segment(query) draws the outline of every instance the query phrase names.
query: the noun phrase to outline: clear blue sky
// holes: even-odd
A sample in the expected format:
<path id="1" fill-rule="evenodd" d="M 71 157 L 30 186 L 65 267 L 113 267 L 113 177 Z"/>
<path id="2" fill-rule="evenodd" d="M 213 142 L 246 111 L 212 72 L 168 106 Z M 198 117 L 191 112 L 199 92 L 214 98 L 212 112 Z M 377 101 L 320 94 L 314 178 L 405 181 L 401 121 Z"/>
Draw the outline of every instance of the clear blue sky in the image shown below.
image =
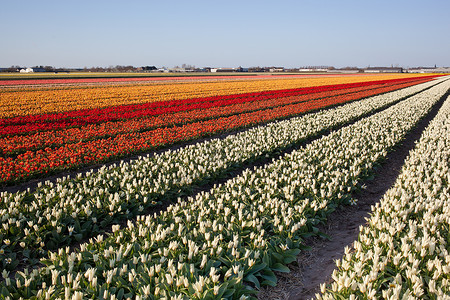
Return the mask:
<path id="1" fill-rule="evenodd" d="M 15 65 L 25 66 L 48 65 L 59 67 L 83 67 L 119 65 L 130 65 L 137 66 L 150 65 L 171 67 L 185 63 L 200 67 L 205 66 L 225 67 L 276 66 L 295 67 L 308 65 L 359 66 L 388 66 L 397 64 L 401 66 L 450 66 L 450 0 L 431 0 L 427 1 L 405 0 L 352 1 L 346 0 L 335 1 L 329 0 L 268 1 L 264 0 L 154 1 L 79 0 L 75 1 L 50 0 L 0 0 L 0 67 Z"/>

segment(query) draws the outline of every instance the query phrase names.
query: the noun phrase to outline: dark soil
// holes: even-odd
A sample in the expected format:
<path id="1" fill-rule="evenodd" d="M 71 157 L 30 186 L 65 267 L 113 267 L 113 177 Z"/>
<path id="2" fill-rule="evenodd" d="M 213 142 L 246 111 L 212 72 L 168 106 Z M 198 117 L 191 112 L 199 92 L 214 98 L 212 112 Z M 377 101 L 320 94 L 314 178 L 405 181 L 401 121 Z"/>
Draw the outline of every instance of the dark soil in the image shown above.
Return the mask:
<path id="1" fill-rule="evenodd" d="M 374 179 L 365 182 L 366 188 L 352 196 L 358 200 L 355 206 L 341 207 L 329 216 L 327 224 L 319 229 L 330 237 L 330 240 L 319 238 L 311 238 L 305 241 L 305 244 L 311 247 L 311 251 L 306 251 L 300 254 L 297 259 L 297 264 L 290 264 L 291 273 L 286 274 L 276 274 L 279 280 L 277 286 L 263 288 L 258 295 L 258 299 L 286 299 L 291 300 L 310 299 L 314 297 L 316 293 L 320 293 L 320 283 L 331 283 L 331 275 L 336 266 L 335 261 L 343 257 L 345 246 L 351 247 L 353 243 L 358 237 L 360 226 L 364 226 L 371 210 L 372 205 L 376 204 L 394 183 L 398 176 L 406 158 L 425 128 L 436 115 L 449 93 L 447 93 L 433 108 L 427 116 L 419 122 L 413 130 L 407 135 L 402 143 L 388 155 L 386 159 L 374 173 Z"/>

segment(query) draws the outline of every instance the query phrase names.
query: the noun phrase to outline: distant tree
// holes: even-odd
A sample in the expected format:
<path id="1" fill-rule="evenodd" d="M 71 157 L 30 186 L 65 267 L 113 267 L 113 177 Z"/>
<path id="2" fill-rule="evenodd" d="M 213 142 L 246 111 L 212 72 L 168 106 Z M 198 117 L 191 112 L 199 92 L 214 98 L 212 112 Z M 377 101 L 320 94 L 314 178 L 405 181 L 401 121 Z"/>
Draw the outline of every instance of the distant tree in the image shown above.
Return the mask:
<path id="1" fill-rule="evenodd" d="M 158 69 L 154 66 L 144 66 L 143 68 L 142 66 L 142 70 L 147 71 L 157 70 Z"/>
<path id="2" fill-rule="evenodd" d="M 17 72 L 21 69 L 23 68 L 17 65 L 13 65 L 8 68 L 3 69 L 2 72 Z"/>

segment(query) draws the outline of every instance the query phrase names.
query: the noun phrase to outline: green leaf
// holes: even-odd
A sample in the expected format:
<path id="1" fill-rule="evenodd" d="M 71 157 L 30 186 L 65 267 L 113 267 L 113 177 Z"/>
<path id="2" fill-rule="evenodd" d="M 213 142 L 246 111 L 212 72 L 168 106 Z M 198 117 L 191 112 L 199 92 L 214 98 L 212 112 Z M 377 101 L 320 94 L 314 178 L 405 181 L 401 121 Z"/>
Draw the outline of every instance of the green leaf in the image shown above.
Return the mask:
<path id="1" fill-rule="evenodd" d="M 308 238 L 313 236 L 316 235 L 310 232 L 305 232 L 307 233 L 303 233 L 300 235 L 304 238 Z"/>
<path id="2" fill-rule="evenodd" d="M 80 223 L 78 220 L 76 220 L 74 226 L 74 231 L 77 232 L 81 232 L 81 228 Z"/>
<path id="3" fill-rule="evenodd" d="M 272 271 L 268 271 L 266 270 L 263 272 L 265 273 L 260 276 L 264 279 L 266 280 L 264 281 L 269 281 L 276 285 L 277 281 L 277 277 L 275 275 Z M 264 282 L 261 283 L 264 284 Z M 269 285 L 271 285 L 270 283 Z"/>
<path id="4" fill-rule="evenodd" d="M 328 235 L 322 232 L 319 232 L 318 235 L 319 237 L 329 240 L 331 240 L 331 237 Z"/>
<path id="5" fill-rule="evenodd" d="M 52 240 L 48 241 L 46 245 L 49 250 L 52 250 L 57 249 L 56 243 Z"/>
<path id="6" fill-rule="evenodd" d="M 238 295 L 248 295 L 252 294 L 257 295 L 258 293 L 258 291 L 251 287 L 247 285 L 246 285 L 244 286 L 243 287 L 243 288 L 239 290 L 240 294 Z"/>
<path id="7" fill-rule="evenodd" d="M 276 286 L 276 282 L 269 280 L 264 280 L 262 283 L 262 285 L 268 285 L 274 287 Z"/>
<path id="8" fill-rule="evenodd" d="M 82 226 L 81 229 L 82 227 L 83 232 L 90 228 L 92 225 L 92 221 L 88 220 L 90 221 L 85 222 Z"/>
<path id="9" fill-rule="evenodd" d="M 74 237 L 76 241 L 81 241 L 83 237 L 83 235 L 81 234 L 75 234 Z"/>
<path id="10" fill-rule="evenodd" d="M 266 253 L 268 252 L 264 253 L 263 258 L 262 257 L 263 263 L 264 263 L 268 266 L 269 266 L 271 265 L 271 261 L 270 256 Z"/>
<path id="11" fill-rule="evenodd" d="M 18 260 L 14 259 L 10 265 L 10 269 L 12 270 L 16 268 L 18 266 L 19 262 Z"/>
<path id="12" fill-rule="evenodd" d="M 253 274 L 254 274 L 266 268 L 267 266 L 267 264 L 263 263 L 259 264 L 257 264 L 253 265 L 246 273 L 245 271 L 244 275 Z"/>
<path id="13" fill-rule="evenodd" d="M 312 250 L 312 247 L 304 245 L 301 245 L 299 246 L 301 250 L 308 251 Z"/>
<path id="14" fill-rule="evenodd" d="M 6 287 L 2 287 L 1 293 L 2 293 L 1 295 L 5 297 L 8 296 L 10 296 L 10 294 L 8 290 L 7 291 Z"/>
<path id="15" fill-rule="evenodd" d="M 226 283 L 223 283 L 220 287 L 218 292 L 216 296 L 219 299 L 224 298 L 223 296 L 226 291 L 227 291 L 228 283 L 229 282 L 224 282 Z"/>
<path id="16" fill-rule="evenodd" d="M 235 292 L 237 290 L 233 289 L 226 289 L 225 293 L 222 296 L 222 298 L 231 298 L 231 297 Z"/>
<path id="17" fill-rule="evenodd" d="M 121 288 L 118 293 L 117 296 L 117 297 L 119 300 L 123 299 L 124 294 L 124 290 L 125 289 Z"/>
<path id="18" fill-rule="evenodd" d="M 231 261 L 225 257 L 221 257 L 223 256 L 219 257 L 218 256 L 218 260 L 225 264 L 228 268 L 229 267 L 231 266 Z"/>
<path id="19" fill-rule="evenodd" d="M 299 249 L 289 249 L 284 252 L 284 253 L 290 256 L 296 256 L 302 251 Z"/>
<path id="20" fill-rule="evenodd" d="M 252 274 L 248 275 L 248 276 L 244 278 L 244 280 L 252 283 L 256 286 L 257 289 L 260 289 L 260 283 L 258 279 Z"/>
<path id="21" fill-rule="evenodd" d="M 213 265 L 214 267 L 215 260 L 209 260 L 204 268 L 206 269 L 204 270 L 210 270 Z"/>
<path id="22" fill-rule="evenodd" d="M 272 270 L 280 272 L 289 273 L 290 271 L 290 269 L 284 265 L 280 264 L 281 263 L 276 263 L 272 268 Z"/>
<path id="23" fill-rule="evenodd" d="M 284 259 L 283 260 L 284 264 L 288 264 L 293 262 L 296 261 L 296 256 L 290 255 L 285 255 Z"/>
<path id="24" fill-rule="evenodd" d="M 273 251 L 272 256 L 277 262 L 282 262 L 283 260 L 283 255 L 282 255 L 278 253 L 274 252 Z"/>
<path id="25" fill-rule="evenodd" d="M 105 227 L 109 224 L 109 220 L 103 219 L 100 223 L 101 227 Z"/>

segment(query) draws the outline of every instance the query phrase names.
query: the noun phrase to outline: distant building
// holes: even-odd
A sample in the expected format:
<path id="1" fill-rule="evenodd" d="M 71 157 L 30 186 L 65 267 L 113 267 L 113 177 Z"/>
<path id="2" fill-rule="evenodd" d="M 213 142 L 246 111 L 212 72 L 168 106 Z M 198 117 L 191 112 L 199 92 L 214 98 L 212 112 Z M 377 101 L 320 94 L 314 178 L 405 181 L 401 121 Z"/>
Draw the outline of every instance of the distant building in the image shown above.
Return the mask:
<path id="1" fill-rule="evenodd" d="M 236 69 L 234 68 L 211 68 L 211 72 L 215 73 L 222 72 L 236 72 Z"/>
<path id="2" fill-rule="evenodd" d="M 367 67 L 369 68 L 365 68 L 364 71 L 366 73 L 403 73 L 403 68 L 397 67 Z"/>
<path id="3" fill-rule="evenodd" d="M 434 73 L 450 73 L 450 67 L 438 67 L 434 69 L 433 72 Z"/>
<path id="4" fill-rule="evenodd" d="M 24 69 L 26 68 L 20 69 L 19 73 L 20 72 L 21 73 L 28 73 L 41 72 L 45 72 L 47 71 L 43 68 L 34 67 L 32 68 L 28 68 Z"/>
<path id="5" fill-rule="evenodd" d="M 283 67 L 277 67 L 274 66 L 270 67 L 252 67 L 245 69 L 249 72 L 285 72 L 285 68 Z"/>
<path id="6" fill-rule="evenodd" d="M 236 70 L 236 72 L 247 72 L 250 70 L 248 68 L 244 68 L 240 66 L 240 68 L 239 66 Z"/>
<path id="7" fill-rule="evenodd" d="M 361 71 L 358 69 L 330 69 L 328 70 L 327 71 L 327 72 L 332 73 L 336 73 L 351 74 L 358 73 Z"/>
<path id="8" fill-rule="evenodd" d="M 186 72 L 186 69 L 185 68 L 175 67 L 174 68 L 170 68 L 169 71 L 175 73 L 181 72 L 182 73 Z"/>
<path id="9" fill-rule="evenodd" d="M 269 70 L 269 72 L 283 72 L 285 71 L 284 68 L 285 67 L 270 67 Z"/>
<path id="10" fill-rule="evenodd" d="M 35 71 L 31 68 L 25 68 L 27 69 L 24 68 L 22 69 L 20 69 L 20 73 L 31 73 Z"/>
<path id="11" fill-rule="evenodd" d="M 249 70 L 247 71 L 252 72 L 265 72 L 265 69 L 260 67 L 251 67 L 247 69 Z"/>
<path id="12" fill-rule="evenodd" d="M 326 72 L 330 70 L 332 68 L 328 66 L 303 66 L 305 67 L 300 67 L 298 70 L 298 72 Z"/>
<path id="13" fill-rule="evenodd" d="M 411 73 L 450 73 L 450 67 L 418 67 L 416 68 L 410 68 L 406 70 L 406 72 Z"/>

